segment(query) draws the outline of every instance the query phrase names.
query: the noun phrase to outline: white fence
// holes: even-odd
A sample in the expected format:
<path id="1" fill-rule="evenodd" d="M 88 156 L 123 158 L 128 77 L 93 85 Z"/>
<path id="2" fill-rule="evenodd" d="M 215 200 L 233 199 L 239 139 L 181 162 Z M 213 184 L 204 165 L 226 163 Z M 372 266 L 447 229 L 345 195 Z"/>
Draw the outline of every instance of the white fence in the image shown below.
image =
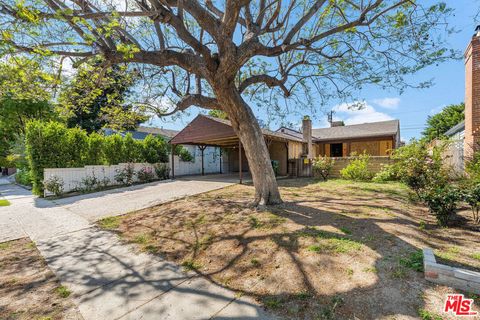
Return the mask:
<path id="1" fill-rule="evenodd" d="M 94 178 L 103 186 L 112 186 L 120 184 L 115 179 L 116 173 L 124 169 L 129 165 L 133 165 L 133 169 L 136 173 L 143 168 L 150 168 L 154 174 L 155 172 L 153 165 L 146 163 L 138 163 L 130 164 L 122 163 L 117 165 L 102 165 L 86 166 L 82 168 L 50 168 L 44 169 L 44 179 L 46 181 L 55 177 L 60 178 L 63 183 L 63 191 L 65 193 L 80 189 L 85 186 L 85 181 Z M 201 174 L 202 170 L 202 165 L 201 152 L 196 146 L 185 146 L 195 159 L 191 162 L 181 161 L 178 156 L 174 156 L 174 164 L 175 176 Z M 209 147 L 204 150 L 204 173 L 220 173 L 220 152 L 219 148 Z M 222 155 L 223 160 L 222 167 L 222 172 L 226 172 L 229 168 L 224 168 L 225 160 L 226 155 Z M 171 157 L 169 157 L 168 169 L 171 176 Z M 53 194 L 45 189 L 45 197 Z M 138 182 L 136 175 L 132 181 Z"/>

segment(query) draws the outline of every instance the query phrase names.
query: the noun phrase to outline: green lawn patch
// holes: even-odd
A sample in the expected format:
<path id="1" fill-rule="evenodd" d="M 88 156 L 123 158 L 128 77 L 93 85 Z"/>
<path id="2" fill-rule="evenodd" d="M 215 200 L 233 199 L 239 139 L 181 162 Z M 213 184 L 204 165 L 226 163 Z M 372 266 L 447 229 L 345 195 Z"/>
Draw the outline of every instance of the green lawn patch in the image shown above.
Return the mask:
<path id="1" fill-rule="evenodd" d="M 119 227 L 121 222 L 121 217 L 117 217 L 111 216 L 113 217 L 108 217 L 101 219 L 98 223 L 99 227 L 103 229 L 115 229 Z"/>
<path id="2" fill-rule="evenodd" d="M 11 203 L 7 200 L 5 199 L 0 199 L 0 206 L 10 206 Z"/>

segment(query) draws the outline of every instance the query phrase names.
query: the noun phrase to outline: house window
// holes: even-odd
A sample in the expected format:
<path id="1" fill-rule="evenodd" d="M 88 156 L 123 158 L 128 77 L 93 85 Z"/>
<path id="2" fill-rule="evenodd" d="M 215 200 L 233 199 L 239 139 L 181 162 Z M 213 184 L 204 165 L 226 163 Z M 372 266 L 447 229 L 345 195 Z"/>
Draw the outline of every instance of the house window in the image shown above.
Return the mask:
<path id="1" fill-rule="evenodd" d="M 334 144 L 330 144 L 330 156 L 333 157 L 342 157 L 343 155 L 343 148 L 342 143 L 338 143 Z"/>

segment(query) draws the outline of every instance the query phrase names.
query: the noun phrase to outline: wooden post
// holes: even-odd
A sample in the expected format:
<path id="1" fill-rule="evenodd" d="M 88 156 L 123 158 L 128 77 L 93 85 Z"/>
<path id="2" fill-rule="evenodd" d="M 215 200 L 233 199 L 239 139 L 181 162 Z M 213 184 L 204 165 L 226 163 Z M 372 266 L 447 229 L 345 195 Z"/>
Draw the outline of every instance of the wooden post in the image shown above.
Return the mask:
<path id="1" fill-rule="evenodd" d="M 204 174 L 204 151 L 206 147 L 207 146 L 203 146 L 201 145 L 199 146 L 198 146 L 201 151 L 201 165 L 202 163 L 201 169 L 201 173 L 203 177 Z"/>
<path id="2" fill-rule="evenodd" d="M 223 148 L 219 147 L 219 160 L 220 164 L 219 162 L 220 168 L 220 174 L 222 174 L 222 149 Z"/>
<path id="3" fill-rule="evenodd" d="M 241 152 L 242 146 L 240 140 L 239 143 L 239 183 L 242 184 L 242 150 Z"/>
<path id="4" fill-rule="evenodd" d="M 286 174 L 288 177 L 289 173 L 288 167 L 289 165 L 289 156 L 288 152 L 289 154 L 288 142 L 285 142 L 286 152 Z"/>
<path id="5" fill-rule="evenodd" d="M 174 161 L 174 152 L 175 146 L 173 143 L 171 146 L 171 178 L 173 179 L 175 178 Z"/>

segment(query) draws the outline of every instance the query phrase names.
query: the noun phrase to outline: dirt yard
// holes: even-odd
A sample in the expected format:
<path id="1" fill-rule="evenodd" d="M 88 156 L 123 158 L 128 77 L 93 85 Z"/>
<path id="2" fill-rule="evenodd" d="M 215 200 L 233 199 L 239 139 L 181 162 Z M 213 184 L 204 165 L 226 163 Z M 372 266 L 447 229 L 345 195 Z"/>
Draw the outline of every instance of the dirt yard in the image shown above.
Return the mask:
<path id="1" fill-rule="evenodd" d="M 70 291 L 65 287 L 61 286 L 37 250 L 33 242 L 27 238 L 8 242 L 0 243 L 0 320 L 6 320 L 23 319 L 54 320 L 58 319 L 81 320 L 82 318 L 69 297 Z"/>
<path id="2" fill-rule="evenodd" d="M 442 313 L 445 295 L 457 291 L 428 283 L 423 279 L 420 249 L 426 246 L 432 247 L 444 262 L 480 271 L 480 249 L 478 242 L 480 232 L 463 220 L 463 225 L 446 229 L 437 227 L 434 219 L 422 205 L 415 203 L 406 187 L 397 183 L 382 184 L 353 182 L 341 180 L 318 182 L 308 179 L 280 181 L 281 191 L 285 204 L 266 211 L 256 211 L 248 205 L 253 197 L 253 187 L 239 185 L 176 201 L 115 218 L 108 218 L 99 223 L 102 227 L 114 230 L 127 241 L 139 244 L 139 249 L 163 256 L 221 285 L 254 297 L 269 310 L 291 319 L 455 319 Z M 477 312 L 480 301 L 477 296 L 468 294 L 475 299 Z"/>

